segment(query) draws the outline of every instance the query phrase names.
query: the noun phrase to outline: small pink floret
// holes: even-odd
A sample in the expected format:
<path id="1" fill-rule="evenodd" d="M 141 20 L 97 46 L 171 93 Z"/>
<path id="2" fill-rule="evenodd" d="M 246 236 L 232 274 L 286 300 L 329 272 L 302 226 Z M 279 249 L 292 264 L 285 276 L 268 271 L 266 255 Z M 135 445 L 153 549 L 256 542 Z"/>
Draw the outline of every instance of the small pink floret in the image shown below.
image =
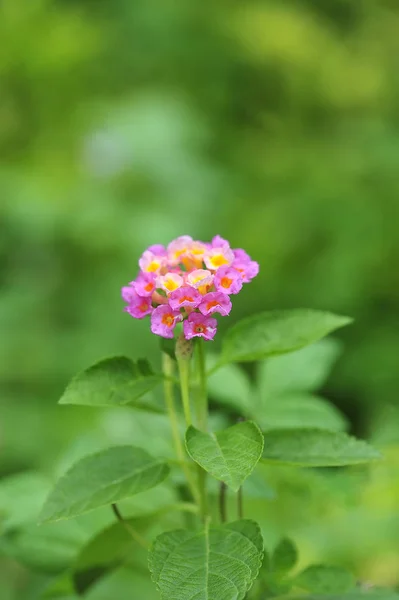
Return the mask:
<path id="1" fill-rule="evenodd" d="M 143 273 L 141 271 L 135 281 L 133 281 L 131 285 L 132 285 L 136 293 L 140 296 L 146 297 L 147 296 L 151 296 L 155 289 L 155 277 L 154 273 Z"/>
<path id="2" fill-rule="evenodd" d="M 182 316 L 179 311 L 175 311 L 168 305 L 162 305 L 155 308 L 151 316 L 151 332 L 165 338 L 173 338 L 174 334 L 174 330 L 177 323 L 182 320 Z"/>
<path id="3" fill-rule="evenodd" d="M 259 272 L 259 264 L 255 261 L 251 261 L 253 260 L 242 262 L 237 260 L 233 263 L 232 267 L 240 273 L 243 282 L 246 283 L 250 282 L 253 278 L 257 276 Z"/>
<path id="4" fill-rule="evenodd" d="M 130 299 L 128 306 L 126 306 L 124 310 L 130 314 L 133 318 L 141 319 L 153 312 L 153 308 L 151 302 L 151 298 L 147 297 L 142 297 L 138 295 L 134 292 Z"/>
<path id="5" fill-rule="evenodd" d="M 232 250 L 227 246 L 222 246 L 218 247 L 212 247 L 204 256 L 204 261 L 207 268 L 214 271 L 224 266 L 230 266 L 233 262 L 235 257 Z"/>
<path id="6" fill-rule="evenodd" d="M 214 236 L 211 243 L 211 247 L 214 248 L 225 248 L 230 249 L 230 243 L 219 235 L 215 235 L 217 236 Z"/>
<path id="7" fill-rule="evenodd" d="M 156 254 L 150 250 L 146 250 L 143 254 L 139 260 L 139 264 L 140 268 L 143 272 L 152 273 L 159 273 L 161 269 L 165 264 L 166 260 L 165 256 Z"/>
<path id="8" fill-rule="evenodd" d="M 164 275 L 159 275 L 156 279 L 156 284 L 157 288 L 161 288 L 169 294 L 182 286 L 184 282 L 183 278 L 178 274 L 174 272 L 169 272 Z"/>
<path id="9" fill-rule="evenodd" d="M 189 285 L 197 289 L 204 286 L 208 286 L 212 285 L 213 279 L 213 275 L 210 271 L 203 269 L 194 270 L 186 276 L 186 280 Z"/>
<path id="10" fill-rule="evenodd" d="M 206 316 L 214 313 L 218 313 L 223 316 L 226 316 L 230 313 L 232 306 L 231 300 L 227 294 L 219 292 L 210 292 L 202 297 L 202 301 L 198 307 L 201 313 Z"/>
<path id="11" fill-rule="evenodd" d="M 233 294 L 237 294 L 242 289 L 243 281 L 242 277 L 239 271 L 234 268 L 230 267 L 221 267 L 216 273 L 214 279 L 214 285 L 217 291 L 228 295 Z"/>
<path id="12" fill-rule="evenodd" d="M 214 318 L 205 316 L 200 313 L 194 312 L 189 315 L 188 319 L 184 321 L 183 326 L 184 331 L 184 335 L 186 339 L 191 339 L 195 337 L 201 337 L 207 341 L 213 340 L 217 330 L 217 320 Z"/>
<path id="13" fill-rule="evenodd" d="M 167 247 L 167 251 L 168 261 L 171 266 L 177 265 L 186 254 L 189 248 L 193 241 L 192 236 L 181 236 L 171 242 Z"/>
<path id="14" fill-rule="evenodd" d="M 121 296 L 124 301 L 128 303 L 131 301 L 131 300 L 136 294 L 135 290 L 133 286 L 134 282 L 130 282 L 128 286 L 123 286 L 121 289 Z"/>
<path id="15" fill-rule="evenodd" d="M 178 310 L 184 307 L 196 308 L 200 303 L 203 297 L 198 290 L 193 287 L 189 286 L 184 286 L 177 289 L 170 294 L 169 299 L 169 304 L 173 310 Z"/>

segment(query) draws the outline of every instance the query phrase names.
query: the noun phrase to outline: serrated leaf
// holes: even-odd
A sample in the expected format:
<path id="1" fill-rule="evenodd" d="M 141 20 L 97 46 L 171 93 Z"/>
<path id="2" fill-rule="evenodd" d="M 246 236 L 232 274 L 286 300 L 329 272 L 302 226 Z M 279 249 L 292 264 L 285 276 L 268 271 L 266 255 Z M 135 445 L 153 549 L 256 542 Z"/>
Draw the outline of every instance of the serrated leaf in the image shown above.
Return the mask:
<path id="1" fill-rule="evenodd" d="M 298 559 L 298 553 L 297 549 L 295 545 L 291 540 L 287 538 L 283 538 L 278 544 L 274 550 L 271 559 L 271 566 L 273 571 L 282 572 L 286 572 L 292 569 L 295 565 Z"/>
<path id="2" fill-rule="evenodd" d="M 300 588 L 311 592 L 323 594 L 334 594 L 347 592 L 355 586 L 355 579 L 351 573 L 339 567 L 323 565 L 311 565 L 295 577 L 293 581 L 294 585 Z"/>
<path id="3" fill-rule="evenodd" d="M 352 319 L 327 312 L 307 309 L 297 309 L 293 310 L 264 312 L 244 319 L 228 330 L 224 338 L 222 349 L 221 364 L 229 362 L 259 360 L 272 356 L 295 351 L 317 341 L 333 331 L 350 323 Z"/>
<path id="4" fill-rule="evenodd" d="M 199 465 L 217 479 L 224 482 L 236 492 L 256 466 L 262 455 L 263 445 L 263 438 L 262 433 L 256 424 L 251 421 L 245 421 L 221 431 L 210 434 L 202 432 L 191 426 L 186 433 L 186 446 L 189 454 Z"/>
<path id="5" fill-rule="evenodd" d="M 133 404 L 138 408 L 158 411 L 162 411 L 161 407 L 150 401 L 139 401 L 162 381 L 162 376 L 153 373 L 149 364 L 145 359 L 135 362 L 125 357 L 113 357 L 101 361 L 92 366 L 75 376 L 67 387 L 59 402 L 61 404 L 70 404 L 103 407 L 129 404 Z"/>
<path id="6" fill-rule="evenodd" d="M 259 389 L 262 401 L 267 402 L 277 396 L 292 392 L 310 392 L 315 391 L 323 385 L 330 371 L 340 352 L 341 345 L 337 339 L 327 338 L 291 353 L 272 357 L 260 363 L 258 369 Z"/>
<path id="7" fill-rule="evenodd" d="M 149 556 L 149 565 L 153 580 L 161 594 L 161 600 L 187 600 L 213 598 L 220 600 L 242 600 L 257 576 L 262 561 L 263 543 L 259 527 L 254 521 L 242 520 L 217 527 L 206 528 L 198 532 L 183 530 L 177 530 L 162 534 L 155 541 Z"/>
<path id="8" fill-rule="evenodd" d="M 255 414 L 261 428 L 265 431 L 280 429 L 287 429 L 310 428 L 325 429 L 331 431 L 344 431 L 348 425 L 347 421 L 343 414 L 332 404 L 323 398 L 304 393 L 292 394 L 280 398 L 276 398 L 274 402 L 270 402 Z"/>
<path id="9" fill-rule="evenodd" d="M 169 468 L 165 462 L 152 457 L 142 449 L 131 446 L 119 446 L 102 451 L 84 458 L 74 465 L 70 469 L 56 484 L 45 504 L 40 517 L 41 522 L 55 521 L 68 518 L 85 513 L 101 506 L 108 505 L 156 486 L 165 479 L 169 472 Z"/>
<path id="10" fill-rule="evenodd" d="M 367 443 L 343 433 L 303 428 L 305 429 L 283 430 L 269 431 L 264 434 L 264 444 L 263 459 L 271 463 L 317 467 L 341 466 L 365 463 L 381 458 L 381 454 Z"/>

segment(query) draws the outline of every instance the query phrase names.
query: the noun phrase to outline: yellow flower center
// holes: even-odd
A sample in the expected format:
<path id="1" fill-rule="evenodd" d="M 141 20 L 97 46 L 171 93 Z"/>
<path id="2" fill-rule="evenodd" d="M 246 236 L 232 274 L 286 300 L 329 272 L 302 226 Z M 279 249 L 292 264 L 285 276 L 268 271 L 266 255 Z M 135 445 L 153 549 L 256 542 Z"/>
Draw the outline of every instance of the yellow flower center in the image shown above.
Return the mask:
<path id="1" fill-rule="evenodd" d="M 217 268 L 229 263 L 227 262 L 229 262 L 223 254 L 218 254 L 210 258 L 210 260 L 212 265 L 216 268 Z"/>

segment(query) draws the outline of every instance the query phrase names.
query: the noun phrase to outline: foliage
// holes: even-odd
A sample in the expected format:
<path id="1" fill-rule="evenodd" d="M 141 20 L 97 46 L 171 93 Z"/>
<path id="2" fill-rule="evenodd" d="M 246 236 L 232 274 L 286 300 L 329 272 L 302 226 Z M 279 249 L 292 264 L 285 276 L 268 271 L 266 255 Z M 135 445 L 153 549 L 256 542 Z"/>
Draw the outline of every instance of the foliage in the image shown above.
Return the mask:
<path id="1" fill-rule="evenodd" d="M 371 446 L 332 428 L 303 428 L 303 414 L 296 425 L 294 404 L 289 428 L 281 427 L 278 421 L 270 421 L 264 434 L 254 421 L 246 420 L 214 432 L 208 429 L 207 374 L 202 340 L 184 342 L 185 354 L 181 352 L 178 339 L 175 353 L 163 354 L 163 374 L 155 375 L 145 361 L 134 362 L 122 357 L 102 361 L 75 377 L 68 386 L 61 403 L 96 406 L 108 405 L 122 411 L 125 404 L 137 415 L 143 414 L 152 429 L 163 415 L 155 415 L 150 404 L 137 406 L 136 400 L 163 379 L 165 400 L 177 461 L 170 456 L 154 457 L 143 448 L 125 445 L 106 448 L 73 462 L 48 493 L 49 484 L 34 473 L 13 477 L 0 490 L 5 517 L 2 547 L 4 553 L 39 571 L 57 574 L 57 579 L 46 586 L 39 598 L 82 595 L 90 599 L 109 594 L 127 597 L 131 586 L 152 598 L 145 556 L 149 547 L 149 570 L 162 598 L 189 600 L 194 597 L 228 600 L 276 596 L 300 590 L 321 595 L 321 599 L 356 588 L 355 579 L 341 567 L 313 563 L 292 576 L 299 558 L 296 546 L 288 539 L 280 540 L 270 556 L 265 549 L 260 524 L 243 517 L 243 497 L 270 500 L 270 490 L 262 483 L 261 460 L 276 467 L 286 464 L 309 467 L 345 466 L 374 461 L 382 456 Z M 299 340 L 301 348 L 313 343 L 315 335 L 305 333 L 322 329 L 325 334 L 350 320 L 310 310 L 262 314 L 234 325 L 227 334 L 222 356 L 213 361 L 212 373 L 225 369 L 224 363 L 237 361 L 237 353 L 226 354 L 225 348 L 244 348 L 244 340 L 252 340 L 251 351 L 254 359 L 270 354 L 270 360 L 293 366 L 288 386 L 286 369 L 258 367 L 260 389 L 251 390 L 267 415 L 269 404 L 261 401 L 264 388 L 290 411 L 289 399 L 298 390 L 313 390 L 322 380 L 332 356 L 325 342 L 319 343 L 320 355 L 314 350 L 297 349 L 298 343 L 287 343 L 287 338 Z M 174 395 L 175 362 L 179 368 L 182 406 L 186 422 L 185 444 L 190 461 L 184 453 Z M 88 517 L 86 513 L 95 515 L 82 539 L 68 538 L 75 528 L 56 529 L 57 521 Z M 47 497 L 39 516 L 37 503 L 29 516 L 22 514 L 14 499 L 23 494 L 36 494 L 43 501 L 44 489 Z M 157 494 L 161 504 L 154 510 L 149 493 L 163 482 L 170 472 L 172 477 L 168 484 L 175 494 L 175 500 L 168 504 L 166 496 Z M 237 521 L 226 522 L 228 489 L 237 497 Z M 170 512 L 180 519 L 179 528 L 164 532 Z M 249 384 L 236 366 L 227 368 L 245 388 Z M 133 506 L 135 498 L 146 493 L 144 513 Z M 319 371 L 309 377 L 307 370 L 316 357 Z M 33 534 L 31 521 L 37 518 L 43 529 Z M 219 490 L 207 482 L 207 473 L 220 482 Z M 291 362 L 273 355 L 292 351 Z M 191 412 L 195 405 L 195 427 L 191 423 Z M 244 415 L 248 407 L 245 393 L 242 408 Z M 117 521 L 110 525 L 109 518 L 113 511 Z M 232 405 L 239 410 L 239 398 L 235 398 Z M 313 399 L 325 408 L 327 401 Z M 112 507 L 105 518 L 104 507 Z M 252 488 L 245 483 L 252 479 Z"/>
<path id="2" fill-rule="evenodd" d="M 151 0 L 147 2 L 72 0 L 3 0 L 0 9 L 0 188 L 0 450 L 1 596 L 6 600 L 32 600 L 51 584 L 44 564 L 68 565 L 84 540 L 113 521 L 109 509 L 100 509 L 72 520 L 36 527 L 37 514 L 51 486 L 75 461 L 114 445 L 141 446 L 158 459 L 173 456 L 167 417 L 161 413 L 148 420 L 147 409 L 164 410 L 160 385 L 135 402 L 141 413 L 128 406 L 97 408 L 54 404 L 73 375 L 106 356 L 154 357 L 152 369 L 159 370 L 154 341 L 139 323 L 134 330 L 126 325 L 118 292 L 144 243 L 167 239 L 184 231 L 205 239 L 217 231 L 245 247 L 261 264 L 260 278 L 234 306 L 233 320 L 278 307 L 313 306 L 355 316 L 355 326 L 338 331 L 329 363 L 318 343 L 303 349 L 315 353 L 303 368 L 301 350 L 252 365 L 226 365 L 210 377 L 212 432 L 234 424 L 240 416 L 256 421 L 262 430 L 308 428 L 355 434 L 383 450 L 384 460 L 348 469 L 305 470 L 260 463 L 244 483 L 245 511 L 260 523 L 268 550 L 284 536 L 294 537 L 300 551 L 300 568 L 320 563 L 346 566 L 361 581 L 398 586 L 399 425 L 397 356 L 399 239 L 397 98 L 398 4 L 392 0 L 323 0 L 274 0 L 203 4 Z M 119 566 L 86 592 L 103 599 L 123 595 L 124 586 L 135 586 L 139 597 L 150 598 L 154 587 L 145 573 Z M 178 501 L 170 482 L 181 487 L 182 479 L 173 468 L 171 477 L 159 487 L 121 502 L 127 517 L 148 512 Z M 160 520 L 170 529 L 185 526 L 191 515 L 181 521 L 169 514 Z M 228 494 L 228 514 L 235 518 L 235 502 Z M 338 345 L 346 349 L 340 359 Z"/>

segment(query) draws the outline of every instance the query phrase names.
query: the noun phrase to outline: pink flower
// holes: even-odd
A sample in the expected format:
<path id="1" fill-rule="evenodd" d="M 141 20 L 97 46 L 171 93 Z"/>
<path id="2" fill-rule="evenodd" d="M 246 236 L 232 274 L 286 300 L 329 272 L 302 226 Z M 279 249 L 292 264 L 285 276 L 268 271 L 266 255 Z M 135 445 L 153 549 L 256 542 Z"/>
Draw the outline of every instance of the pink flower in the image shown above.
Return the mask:
<path id="1" fill-rule="evenodd" d="M 169 272 L 164 275 L 159 275 L 156 280 L 156 284 L 157 288 L 160 288 L 169 293 L 179 288 L 183 285 L 183 278 L 178 274 L 173 272 Z"/>
<path id="2" fill-rule="evenodd" d="M 234 261 L 232 268 L 239 272 L 241 276 L 244 283 L 250 282 L 253 278 L 257 276 L 259 272 L 259 264 L 255 261 L 250 260 L 244 262 L 238 261 Z"/>
<path id="3" fill-rule="evenodd" d="M 144 297 L 151 296 L 155 289 L 155 275 L 152 273 L 143 273 L 141 271 L 135 281 L 131 284 L 138 295 Z"/>
<path id="4" fill-rule="evenodd" d="M 192 236 L 181 236 L 174 240 L 168 245 L 167 250 L 168 262 L 172 265 L 177 265 L 182 261 L 182 257 L 186 255 L 190 246 L 193 241 Z"/>
<path id="5" fill-rule="evenodd" d="M 167 256 L 167 252 L 165 247 L 163 245 L 159 244 L 155 244 L 155 245 L 150 246 L 147 250 L 151 252 L 157 256 L 161 257 L 165 257 Z"/>
<path id="6" fill-rule="evenodd" d="M 212 285 L 213 280 L 213 276 L 211 272 L 207 270 L 201 269 L 196 269 L 187 275 L 186 280 L 189 285 L 195 288 L 204 288 L 204 286 L 208 286 Z"/>
<path id="7" fill-rule="evenodd" d="M 188 319 L 184 321 L 183 326 L 184 331 L 184 335 L 186 339 L 191 339 L 194 337 L 201 337 L 208 341 L 213 339 L 216 333 L 217 329 L 217 320 L 214 318 L 205 316 L 196 312 L 194 312 L 189 315 Z"/>
<path id="8" fill-rule="evenodd" d="M 231 265 L 235 258 L 233 252 L 228 246 L 224 245 L 219 247 L 213 247 L 205 254 L 204 259 L 205 264 L 208 269 L 212 270 L 216 270 L 223 266 L 227 266 Z"/>
<path id="9" fill-rule="evenodd" d="M 187 258 L 183 257 L 183 263 L 186 267 L 190 268 L 198 268 L 202 266 L 205 254 L 208 250 L 208 246 L 204 243 L 199 241 L 192 241 L 188 247 L 187 254 Z"/>
<path id="10" fill-rule="evenodd" d="M 230 249 L 230 245 L 228 241 L 218 235 L 214 236 L 211 243 L 211 247 L 214 248 L 225 248 Z"/>
<path id="11" fill-rule="evenodd" d="M 134 282 L 130 282 L 128 286 L 125 286 L 121 288 L 121 294 L 122 298 L 125 302 L 129 303 L 136 294 L 135 290 L 133 286 Z"/>
<path id="12" fill-rule="evenodd" d="M 202 296 L 198 290 L 192 287 L 188 286 L 184 286 L 177 289 L 170 294 L 169 299 L 169 305 L 173 310 L 177 310 L 183 307 L 189 307 L 194 309 L 199 305 L 202 299 Z"/>
<path id="13" fill-rule="evenodd" d="M 247 262 L 251 261 L 251 257 L 248 255 L 246 251 L 240 248 L 238 248 L 233 250 L 233 254 L 234 254 L 236 260 L 242 262 Z"/>
<path id="14" fill-rule="evenodd" d="M 143 254 L 139 260 L 139 264 L 140 268 L 143 272 L 152 273 L 159 273 L 162 267 L 165 265 L 166 259 L 163 255 L 157 254 L 150 250 L 146 250 Z"/>
<path id="15" fill-rule="evenodd" d="M 174 311 L 169 305 L 161 305 L 154 309 L 151 316 L 151 332 L 165 338 L 173 338 L 174 334 L 174 329 L 177 323 L 183 319 L 182 315 L 178 311 Z"/>
<path id="16" fill-rule="evenodd" d="M 202 297 L 202 301 L 198 307 L 200 311 L 203 315 L 210 315 L 214 313 L 218 313 L 223 316 L 227 316 L 231 312 L 232 305 L 231 301 L 228 295 L 221 292 L 211 292 Z"/>
<path id="17" fill-rule="evenodd" d="M 129 313 L 133 317 L 139 319 L 143 318 L 147 315 L 152 313 L 154 309 L 153 309 L 150 297 L 141 297 L 134 292 L 130 299 L 128 306 L 126 306 L 124 310 Z"/>
<path id="18" fill-rule="evenodd" d="M 226 294 L 237 294 L 242 289 L 243 281 L 242 277 L 239 271 L 234 268 L 230 267 L 221 267 L 216 273 L 214 279 L 214 285 L 217 291 Z"/>

